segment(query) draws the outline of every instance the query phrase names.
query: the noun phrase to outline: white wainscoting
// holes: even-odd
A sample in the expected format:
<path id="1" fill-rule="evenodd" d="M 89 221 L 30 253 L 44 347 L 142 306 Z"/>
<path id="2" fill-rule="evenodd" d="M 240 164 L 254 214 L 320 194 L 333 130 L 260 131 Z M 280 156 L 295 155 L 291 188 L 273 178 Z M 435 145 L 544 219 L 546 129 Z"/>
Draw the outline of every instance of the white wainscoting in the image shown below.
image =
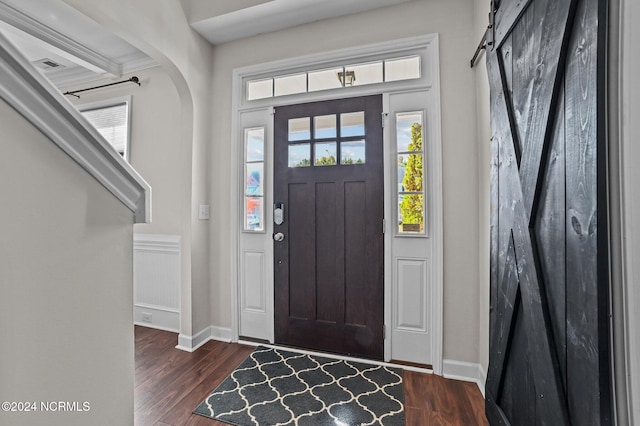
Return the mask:
<path id="1" fill-rule="evenodd" d="M 178 332 L 180 328 L 180 237 L 175 235 L 134 234 L 134 324 L 170 331 Z"/>

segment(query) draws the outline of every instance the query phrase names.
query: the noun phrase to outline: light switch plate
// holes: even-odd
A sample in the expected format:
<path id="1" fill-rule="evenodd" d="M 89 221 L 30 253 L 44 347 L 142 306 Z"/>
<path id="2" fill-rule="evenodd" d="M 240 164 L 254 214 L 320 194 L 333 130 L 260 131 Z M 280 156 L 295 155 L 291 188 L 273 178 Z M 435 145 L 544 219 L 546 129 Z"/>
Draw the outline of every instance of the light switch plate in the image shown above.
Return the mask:
<path id="1" fill-rule="evenodd" d="M 200 205 L 199 207 L 199 211 L 198 218 L 201 220 L 208 220 L 210 217 L 210 206 L 208 205 Z"/>

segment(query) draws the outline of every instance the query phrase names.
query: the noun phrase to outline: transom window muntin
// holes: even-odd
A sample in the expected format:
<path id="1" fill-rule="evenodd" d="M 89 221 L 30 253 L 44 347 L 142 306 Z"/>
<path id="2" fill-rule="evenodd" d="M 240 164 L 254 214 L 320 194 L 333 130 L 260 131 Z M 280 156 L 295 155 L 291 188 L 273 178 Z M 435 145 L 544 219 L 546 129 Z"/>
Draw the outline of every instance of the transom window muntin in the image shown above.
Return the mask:
<path id="1" fill-rule="evenodd" d="M 356 63 L 326 68 L 315 69 L 291 74 L 274 75 L 273 77 L 264 77 L 248 80 L 245 84 L 245 99 L 251 101 L 289 95 L 306 93 L 389 82 L 418 79 L 422 76 L 421 55 L 410 55 Z"/>
<path id="2" fill-rule="evenodd" d="M 305 167 L 342 166 L 360 165 L 366 163 L 366 139 L 364 110 L 344 113 L 294 118 L 288 120 L 288 167 L 293 168 Z"/>

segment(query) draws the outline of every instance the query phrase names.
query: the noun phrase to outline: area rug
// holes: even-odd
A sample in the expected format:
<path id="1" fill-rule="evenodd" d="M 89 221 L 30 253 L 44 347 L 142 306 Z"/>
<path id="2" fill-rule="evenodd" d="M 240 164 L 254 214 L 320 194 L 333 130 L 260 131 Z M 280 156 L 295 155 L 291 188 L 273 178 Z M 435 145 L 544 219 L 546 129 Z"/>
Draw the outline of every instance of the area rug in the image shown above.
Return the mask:
<path id="1" fill-rule="evenodd" d="M 404 405 L 404 395 L 401 369 L 296 353 L 289 351 L 258 346 L 252 354 L 237 368 L 195 409 L 194 413 L 237 426 L 275 426 L 372 425 L 405 426 Z"/>

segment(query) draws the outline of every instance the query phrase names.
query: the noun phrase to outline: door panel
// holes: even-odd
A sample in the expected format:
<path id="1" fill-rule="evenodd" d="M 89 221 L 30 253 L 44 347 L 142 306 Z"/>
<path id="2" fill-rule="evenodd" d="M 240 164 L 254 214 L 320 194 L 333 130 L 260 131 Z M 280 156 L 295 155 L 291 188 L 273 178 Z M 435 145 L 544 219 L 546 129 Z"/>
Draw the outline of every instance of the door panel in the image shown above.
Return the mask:
<path id="1" fill-rule="evenodd" d="M 274 241 L 275 279 L 275 339 L 277 343 L 379 359 L 383 357 L 384 286 L 383 281 L 383 171 L 382 148 L 382 99 L 381 95 L 276 108 L 274 135 L 274 192 L 275 202 L 285 204 L 285 221 L 274 227 L 274 232 L 284 234 L 284 241 Z M 296 154 L 302 151 L 310 153 L 309 158 Z M 359 125 L 362 115 L 358 112 L 364 112 L 363 126 Z"/>
<path id="2" fill-rule="evenodd" d="M 604 68 L 597 65 L 604 60 L 604 0 L 532 0 L 526 1 L 502 0 L 496 12 L 495 43 L 486 56 L 491 89 L 492 143 L 492 211 L 490 361 L 486 387 L 487 416 L 492 424 L 536 425 L 611 424 L 608 318 L 608 276 L 606 219 L 606 142 L 604 130 Z"/>

